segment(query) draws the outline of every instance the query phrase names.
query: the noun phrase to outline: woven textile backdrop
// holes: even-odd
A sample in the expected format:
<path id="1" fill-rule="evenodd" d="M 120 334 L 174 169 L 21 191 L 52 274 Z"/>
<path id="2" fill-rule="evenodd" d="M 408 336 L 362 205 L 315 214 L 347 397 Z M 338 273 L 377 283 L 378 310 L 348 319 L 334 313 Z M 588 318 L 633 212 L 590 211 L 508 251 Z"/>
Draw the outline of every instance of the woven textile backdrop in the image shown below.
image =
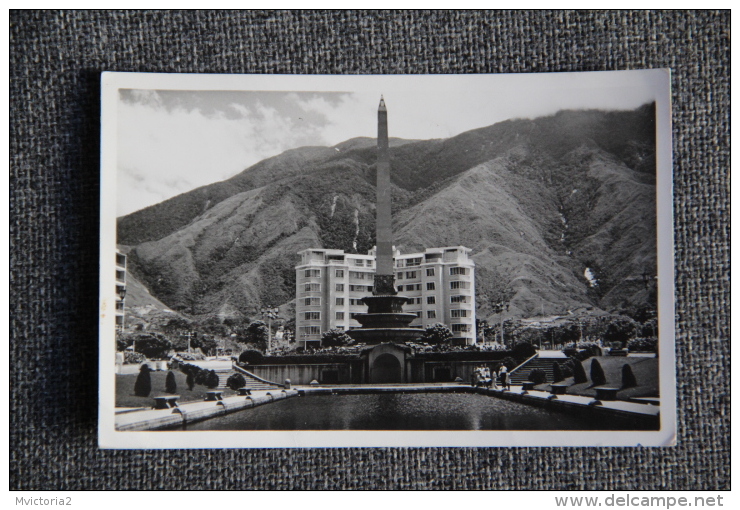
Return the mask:
<path id="1" fill-rule="evenodd" d="M 304 488 L 637 489 L 728 489 L 730 484 L 730 333 L 729 242 L 730 16 L 728 12 L 300 12 L 10 12 L 10 279 L 12 287 L 10 303 L 10 487 L 16 489 L 188 489 Z M 491 73 L 618 70 L 669 67 L 673 72 L 674 181 L 679 445 L 671 448 L 505 448 L 106 451 L 97 450 L 97 341 L 99 153 L 99 72 L 108 71 L 231 73 L 369 74 L 374 73 Z"/>

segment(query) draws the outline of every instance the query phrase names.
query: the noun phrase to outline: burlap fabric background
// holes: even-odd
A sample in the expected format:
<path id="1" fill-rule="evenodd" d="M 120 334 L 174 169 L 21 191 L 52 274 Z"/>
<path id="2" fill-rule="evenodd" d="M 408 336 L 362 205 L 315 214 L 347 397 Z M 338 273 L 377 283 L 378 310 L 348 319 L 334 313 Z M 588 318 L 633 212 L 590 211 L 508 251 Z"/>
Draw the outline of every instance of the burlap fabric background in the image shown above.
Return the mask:
<path id="1" fill-rule="evenodd" d="M 729 241 L 730 15 L 726 12 L 468 12 L 338 13 L 316 12 L 12 12 L 10 16 L 10 289 L 10 487 L 17 489 L 457 488 L 484 489 L 728 489 L 730 484 L 730 338 Z M 674 448 L 375 449 L 103 451 L 97 449 L 97 292 L 99 169 L 99 72 L 104 71 L 231 73 L 489 73 L 616 70 L 662 67 L 673 69 L 674 182 L 679 443 Z"/>

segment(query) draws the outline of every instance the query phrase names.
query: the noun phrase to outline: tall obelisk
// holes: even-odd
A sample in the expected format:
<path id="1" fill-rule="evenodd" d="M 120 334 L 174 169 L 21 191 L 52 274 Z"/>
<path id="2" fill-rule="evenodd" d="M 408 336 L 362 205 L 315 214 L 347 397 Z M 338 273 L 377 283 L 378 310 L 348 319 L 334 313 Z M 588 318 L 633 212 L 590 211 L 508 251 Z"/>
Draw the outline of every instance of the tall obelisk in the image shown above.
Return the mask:
<path id="1" fill-rule="evenodd" d="M 381 96 L 378 111 L 378 130 L 377 145 L 378 149 L 376 187 L 376 272 L 373 291 L 373 295 L 395 295 L 392 241 L 391 196 L 387 109 L 383 97 Z"/>
<path id="2" fill-rule="evenodd" d="M 397 294 L 395 287 L 392 240 L 390 169 L 388 137 L 387 111 L 382 95 L 378 110 L 377 202 L 376 207 L 376 273 L 374 279 L 373 295 L 362 298 L 362 302 L 368 307 L 368 313 L 357 313 L 354 317 L 363 327 L 348 330 L 347 334 L 358 341 L 373 344 L 392 342 L 404 342 L 418 339 L 421 335 L 421 329 L 408 327 L 416 318 L 415 313 L 403 313 L 403 305 L 408 303 L 409 298 Z"/>

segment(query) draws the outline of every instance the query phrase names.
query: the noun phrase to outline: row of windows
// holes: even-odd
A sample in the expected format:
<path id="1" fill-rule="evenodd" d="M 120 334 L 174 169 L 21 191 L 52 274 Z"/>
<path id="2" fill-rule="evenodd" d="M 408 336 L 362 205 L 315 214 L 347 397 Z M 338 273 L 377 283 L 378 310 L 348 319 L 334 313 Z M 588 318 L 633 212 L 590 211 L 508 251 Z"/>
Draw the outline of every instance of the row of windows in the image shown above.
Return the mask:
<path id="1" fill-rule="evenodd" d="M 463 267 L 450 267 L 450 275 L 454 276 L 457 275 L 470 275 L 470 269 Z M 408 271 L 406 272 L 397 272 L 397 279 L 404 279 L 404 274 L 406 279 L 413 279 L 418 277 L 418 271 Z M 426 273 L 427 277 L 435 277 L 435 268 L 427 268 Z"/>
<path id="2" fill-rule="evenodd" d="M 450 267 L 450 275 L 466 275 L 470 274 L 469 268 L 459 267 Z M 418 277 L 418 271 L 397 272 L 397 279 L 404 279 L 404 274 L 406 279 L 414 279 Z M 316 278 L 321 276 L 321 269 L 305 269 L 304 274 L 305 278 Z M 349 276 L 353 278 L 364 279 L 368 277 L 371 273 L 355 271 L 350 271 Z M 426 268 L 426 274 L 429 278 L 435 276 L 435 268 Z M 335 276 L 338 278 L 344 278 L 344 269 L 335 269 Z M 358 259 L 355 265 L 359 266 L 363 265 L 363 261 Z"/>
<path id="3" fill-rule="evenodd" d="M 366 279 L 366 275 L 370 276 L 371 274 L 372 273 L 367 273 L 355 271 L 350 271 L 349 274 L 350 278 L 362 279 Z"/>
<path id="4" fill-rule="evenodd" d="M 304 276 L 307 278 L 311 278 L 320 277 L 321 275 L 321 270 L 319 269 L 306 269 L 304 272 Z"/>
<path id="5" fill-rule="evenodd" d="M 452 332 L 467 332 L 471 331 L 471 325 L 467 324 L 452 324 Z"/>
<path id="6" fill-rule="evenodd" d="M 321 306 L 321 297 L 306 297 L 304 300 L 304 306 Z M 458 296 L 450 296 L 450 303 L 469 303 L 469 296 L 456 295 Z M 349 303 L 351 306 L 364 305 L 361 299 L 350 298 Z M 336 306 L 344 306 L 345 302 L 345 298 L 341 297 L 336 297 L 335 302 Z M 427 296 L 426 300 L 427 304 L 436 304 L 436 296 Z M 410 298 L 409 304 L 421 304 L 421 297 Z M 403 286 L 399 286 L 399 291 L 401 291 Z"/>
<path id="7" fill-rule="evenodd" d="M 318 335 L 321 333 L 320 326 L 304 326 L 299 329 L 299 333 L 302 335 Z"/>
<path id="8" fill-rule="evenodd" d="M 305 320 L 320 320 L 320 312 L 316 311 L 310 311 L 304 313 Z"/>

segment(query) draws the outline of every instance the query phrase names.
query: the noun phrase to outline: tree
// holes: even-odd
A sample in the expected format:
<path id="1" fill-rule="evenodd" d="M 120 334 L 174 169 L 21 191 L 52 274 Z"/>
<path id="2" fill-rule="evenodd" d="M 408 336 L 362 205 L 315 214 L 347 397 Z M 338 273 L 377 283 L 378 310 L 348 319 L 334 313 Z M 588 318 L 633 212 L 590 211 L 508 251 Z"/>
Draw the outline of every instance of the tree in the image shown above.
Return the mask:
<path id="1" fill-rule="evenodd" d="M 328 347 L 339 347 L 348 345 L 353 342 L 353 339 L 342 330 L 334 328 L 324 332 L 321 338 L 321 345 Z"/>
<path id="2" fill-rule="evenodd" d="M 512 356 L 518 360 L 523 361 L 535 355 L 537 352 L 536 348 L 529 342 L 518 342 L 512 349 Z"/>
<path id="3" fill-rule="evenodd" d="M 149 366 L 145 362 L 141 367 L 134 386 L 134 395 L 142 397 L 147 397 L 151 392 L 151 379 Z"/>
<path id="4" fill-rule="evenodd" d="M 431 344 L 436 344 L 447 343 L 453 336 L 452 331 L 444 324 L 440 323 L 436 323 L 426 328 L 422 336 L 422 341 Z"/>
<path id="5" fill-rule="evenodd" d="M 266 324 L 263 321 L 257 320 L 247 326 L 245 341 L 254 345 L 263 352 L 267 349 L 268 333 L 268 329 Z"/>
<path id="6" fill-rule="evenodd" d="M 609 342 L 620 342 L 624 345 L 627 341 L 635 336 L 637 329 L 637 323 L 629 317 L 622 315 L 612 317 L 608 324 L 604 335 L 604 339 Z"/>
<path id="7" fill-rule="evenodd" d="M 262 352 L 255 350 L 250 349 L 243 352 L 239 355 L 239 363 L 245 363 L 251 365 L 256 365 L 261 364 L 263 360 L 263 356 Z"/>
<path id="8" fill-rule="evenodd" d="M 175 376 L 173 371 L 169 371 L 166 377 L 165 385 L 165 389 L 166 393 L 173 394 L 177 392 L 177 386 Z"/>
<path id="9" fill-rule="evenodd" d="M 137 352 L 140 352 L 148 358 L 152 359 L 163 358 L 167 356 L 168 352 L 172 349 L 173 345 L 165 336 L 160 333 L 152 332 L 154 333 L 137 334 L 133 337 Z"/>
<path id="10" fill-rule="evenodd" d="M 242 374 L 238 373 L 235 373 L 228 377 L 226 384 L 230 389 L 234 390 L 238 390 L 239 388 L 243 388 L 246 384 L 246 380 Z"/>
<path id="11" fill-rule="evenodd" d="M 591 363 L 590 374 L 591 380 L 593 385 L 598 386 L 606 384 L 606 377 L 603 369 L 598 359 L 593 359 Z"/>

